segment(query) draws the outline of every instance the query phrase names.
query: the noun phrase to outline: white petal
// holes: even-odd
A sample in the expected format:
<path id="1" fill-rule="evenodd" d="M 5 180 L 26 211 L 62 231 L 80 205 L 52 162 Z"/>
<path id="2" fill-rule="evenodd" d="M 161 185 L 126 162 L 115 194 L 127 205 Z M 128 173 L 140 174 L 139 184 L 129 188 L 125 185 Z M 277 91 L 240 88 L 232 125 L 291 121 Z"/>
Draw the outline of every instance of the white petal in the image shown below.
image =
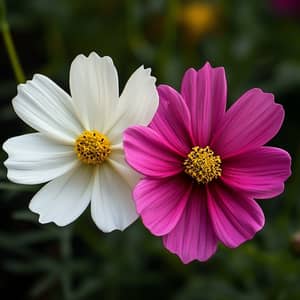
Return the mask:
<path id="1" fill-rule="evenodd" d="M 9 157 L 4 163 L 8 170 L 8 174 L 7 175 L 10 180 L 17 183 L 26 184 L 36 184 L 45 182 L 62 175 L 75 167 L 79 163 L 76 157 L 76 155 L 72 146 L 56 144 L 50 139 L 39 133 L 34 133 L 15 137 L 8 139 L 3 145 L 3 149 L 7 152 Z"/>
<path id="2" fill-rule="evenodd" d="M 78 55 L 71 64 L 70 75 L 70 84 L 71 94 L 74 101 L 74 105 L 78 115 L 84 125 L 85 129 L 90 130 L 96 129 L 103 133 L 105 125 L 111 122 L 111 116 L 114 112 L 117 105 L 119 93 L 118 82 L 118 74 L 110 57 L 100 57 L 94 52 L 87 57 L 83 55 Z"/>
<path id="3" fill-rule="evenodd" d="M 83 130 L 81 125 L 75 115 L 71 97 L 66 93 L 50 79 L 42 75 L 37 74 L 30 80 L 25 83 L 18 86 L 18 94 L 13 100 L 13 106 L 15 111 L 20 118 L 30 126 L 35 129 L 56 140 L 66 144 L 72 144 L 74 140 Z"/>
<path id="4" fill-rule="evenodd" d="M 114 171 L 107 163 L 105 163 L 99 167 L 96 172 L 92 195 L 91 206 L 91 212 L 93 220 L 100 229 L 105 232 L 110 232 L 114 230 L 123 230 L 136 220 L 138 216 L 136 212 L 132 197 L 131 189 L 121 176 Z"/>
<path id="5" fill-rule="evenodd" d="M 67 173 L 62 176 L 55 179 L 44 186 L 32 199 L 29 206 L 30 210 L 40 215 L 39 222 L 43 224 L 46 223 L 53 222 L 60 226 L 68 225 L 80 216 L 89 204 L 91 196 L 91 188 L 92 176 L 94 168 L 92 167 L 81 164 L 78 168 Z"/>
<path id="6" fill-rule="evenodd" d="M 130 77 L 121 95 L 115 119 L 107 133 L 112 143 L 116 144 L 121 142 L 123 131 L 128 127 L 134 125 L 148 125 L 152 119 L 158 107 L 158 95 L 155 84 L 156 79 L 150 75 L 151 71 L 150 69 L 144 69 L 142 65 Z"/>
<path id="7" fill-rule="evenodd" d="M 126 162 L 124 157 L 124 153 L 123 149 L 116 149 L 114 150 L 113 150 L 109 157 L 108 162 L 115 171 L 128 183 L 131 188 L 135 187 L 141 177 L 141 175 L 132 169 Z"/>

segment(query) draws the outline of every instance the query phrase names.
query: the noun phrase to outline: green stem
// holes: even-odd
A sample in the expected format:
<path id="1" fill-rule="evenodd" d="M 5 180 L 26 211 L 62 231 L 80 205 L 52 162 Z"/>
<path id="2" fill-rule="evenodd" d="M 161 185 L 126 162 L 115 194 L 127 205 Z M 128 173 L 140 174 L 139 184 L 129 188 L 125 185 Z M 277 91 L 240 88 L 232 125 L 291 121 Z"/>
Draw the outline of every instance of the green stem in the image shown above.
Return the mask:
<path id="1" fill-rule="evenodd" d="M 11 34 L 9 24 L 6 19 L 6 15 L 5 4 L 4 0 L 0 0 L 0 30 L 2 33 L 4 41 L 5 46 L 12 66 L 16 79 L 18 83 L 22 83 L 25 82 L 25 77 L 14 45 Z"/>
<path id="2" fill-rule="evenodd" d="M 61 280 L 63 295 L 63 299 L 66 300 L 71 300 L 73 299 L 72 292 L 72 270 L 70 269 L 70 265 L 72 254 L 72 245 L 71 247 L 72 239 L 72 229 L 69 227 L 61 230 L 61 251 L 62 259 L 64 266 L 64 270 L 61 275 Z"/>

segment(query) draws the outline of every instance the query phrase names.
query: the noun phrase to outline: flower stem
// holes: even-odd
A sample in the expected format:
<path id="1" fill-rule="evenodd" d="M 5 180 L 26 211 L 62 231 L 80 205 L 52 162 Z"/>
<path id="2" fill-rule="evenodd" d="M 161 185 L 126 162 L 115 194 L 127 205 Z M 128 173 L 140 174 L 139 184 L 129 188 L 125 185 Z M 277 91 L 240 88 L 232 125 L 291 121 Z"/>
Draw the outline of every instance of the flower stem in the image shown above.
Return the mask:
<path id="1" fill-rule="evenodd" d="M 15 76 L 16 79 L 18 83 L 22 83 L 25 82 L 25 78 L 24 73 L 21 66 L 12 38 L 9 25 L 6 18 L 6 13 L 5 4 L 4 0 L 0 0 L 0 30 L 2 33 L 4 41 L 5 46 L 12 66 Z"/>
<path id="2" fill-rule="evenodd" d="M 70 268 L 71 261 L 72 255 L 72 245 L 71 247 L 72 239 L 72 229 L 70 227 L 62 229 L 61 234 L 61 244 L 60 242 L 61 249 L 62 261 L 64 265 L 64 270 L 61 275 L 61 280 L 63 296 L 64 300 L 70 300 L 73 298 L 72 295 L 72 271 Z"/>

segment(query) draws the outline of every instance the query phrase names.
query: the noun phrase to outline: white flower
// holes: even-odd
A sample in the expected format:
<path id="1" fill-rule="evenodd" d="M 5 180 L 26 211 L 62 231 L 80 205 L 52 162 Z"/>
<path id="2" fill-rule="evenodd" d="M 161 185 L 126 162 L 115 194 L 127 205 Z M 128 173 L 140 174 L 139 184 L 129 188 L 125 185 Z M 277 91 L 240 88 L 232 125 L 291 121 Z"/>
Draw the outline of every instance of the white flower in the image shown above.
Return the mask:
<path id="1" fill-rule="evenodd" d="M 151 120 L 158 106 L 158 97 L 155 85 L 155 78 L 150 76 L 150 69 L 138 68 L 129 79 L 121 95 L 119 97 L 118 74 L 110 57 L 100 57 L 94 52 L 87 57 L 81 55 L 77 56 L 72 63 L 70 71 L 70 83 L 71 97 L 52 81 L 43 75 L 35 75 L 32 80 L 18 86 L 18 94 L 13 100 L 13 107 L 19 117 L 38 132 L 8 139 L 3 146 L 9 157 L 5 162 L 8 172 L 8 178 L 14 182 L 24 184 L 37 184 L 49 181 L 31 200 L 29 208 L 40 215 L 39 219 L 41 223 L 53 222 L 60 226 L 64 226 L 72 222 L 81 215 L 91 201 L 91 217 L 102 231 L 109 232 L 116 229 L 123 230 L 135 220 L 137 216 L 130 189 L 138 181 L 138 176 L 124 161 L 122 134 L 127 127 L 134 124 L 147 125 Z"/>

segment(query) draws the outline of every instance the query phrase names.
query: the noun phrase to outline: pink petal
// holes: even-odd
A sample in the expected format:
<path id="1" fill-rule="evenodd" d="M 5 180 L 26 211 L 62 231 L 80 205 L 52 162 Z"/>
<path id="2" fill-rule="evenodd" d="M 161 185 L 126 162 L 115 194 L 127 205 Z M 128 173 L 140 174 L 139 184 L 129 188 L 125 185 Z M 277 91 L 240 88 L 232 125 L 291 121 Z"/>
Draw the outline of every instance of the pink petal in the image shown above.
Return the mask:
<path id="1" fill-rule="evenodd" d="M 127 129 L 124 134 L 123 140 L 125 156 L 126 160 L 130 166 L 143 175 L 159 178 L 168 177 L 182 172 L 183 168 L 183 163 L 182 165 L 183 158 L 177 154 L 165 143 L 163 138 L 157 133 L 153 129 L 141 126 L 134 126 Z"/>
<path id="2" fill-rule="evenodd" d="M 181 175 L 175 177 L 171 177 L 164 180 L 150 179 L 144 179 L 139 182 L 134 191 L 134 197 L 136 204 L 137 211 L 140 215 L 145 226 L 155 235 L 164 235 L 170 232 L 176 225 L 183 212 L 190 194 L 192 185 Z"/>
<path id="3" fill-rule="evenodd" d="M 184 211 L 176 227 L 168 234 L 163 237 L 164 246 L 170 251 L 179 256 L 184 263 L 188 263 L 193 260 L 206 261 L 214 254 L 217 248 L 217 238 L 214 232 L 209 215 L 207 204 L 207 198 L 205 188 L 194 187 L 192 193 Z"/>
<path id="4" fill-rule="evenodd" d="M 270 147 L 260 147 L 260 148 L 243 153 L 237 156 L 232 157 L 223 162 L 222 167 L 222 179 L 226 184 L 242 190 L 247 191 L 256 198 L 269 198 L 274 197 L 283 192 L 284 188 L 284 181 L 291 175 L 291 159 L 288 153 L 282 149 Z"/>
<path id="5" fill-rule="evenodd" d="M 191 137 L 191 123 L 190 114 L 186 105 L 180 94 L 172 88 L 166 85 L 161 85 L 158 87 L 159 101 L 160 99 L 159 107 L 150 125 L 150 127 L 160 134 L 169 145 L 176 152 L 184 156 L 191 151 L 193 145 Z"/>
<path id="6" fill-rule="evenodd" d="M 251 239 L 255 234 L 258 231 L 264 226 L 264 215 L 259 205 L 252 199 L 247 196 L 243 193 L 238 193 L 220 184 L 212 184 L 208 190 L 208 208 L 215 232 L 219 239 L 227 246 L 233 248 L 238 246 L 247 240 Z"/>
<path id="7" fill-rule="evenodd" d="M 189 69 L 185 74 L 182 82 L 181 93 L 187 104 L 190 111 L 195 144 L 204 147 L 210 144 L 211 136 L 214 131 L 219 127 L 225 114 L 227 91 L 227 86 L 225 72 L 222 67 L 216 68 L 212 68 L 209 63 L 206 63 L 204 67 L 197 72 L 195 69 Z"/>
<path id="8" fill-rule="evenodd" d="M 244 94 L 238 101 L 236 101 L 226 113 L 222 126 L 215 135 L 212 140 L 211 146 L 223 159 L 240 153 L 245 152 L 263 145 L 276 135 L 282 124 L 284 117 L 284 111 L 281 105 L 275 103 L 273 94 L 265 93 L 259 89 L 252 89 Z"/>

